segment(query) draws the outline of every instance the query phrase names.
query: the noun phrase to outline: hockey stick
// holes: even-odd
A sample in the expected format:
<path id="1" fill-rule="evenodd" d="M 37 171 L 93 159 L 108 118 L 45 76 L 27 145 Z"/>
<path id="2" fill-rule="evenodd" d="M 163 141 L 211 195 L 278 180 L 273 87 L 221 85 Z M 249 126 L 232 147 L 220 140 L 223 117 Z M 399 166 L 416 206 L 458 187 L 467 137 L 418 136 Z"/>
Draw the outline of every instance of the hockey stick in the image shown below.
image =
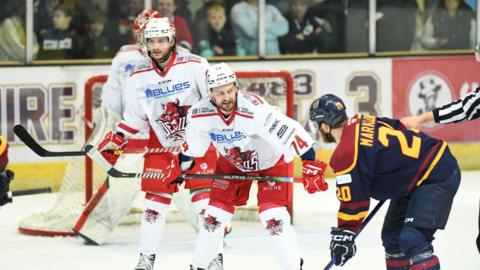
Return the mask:
<path id="1" fill-rule="evenodd" d="M 11 192 L 13 197 L 17 196 L 21 196 L 38 194 L 43 193 L 50 193 L 52 192 L 52 188 L 50 187 L 47 187 L 43 188 L 39 188 L 22 190 L 14 191 Z"/>
<path id="2" fill-rule="evenodd" d="M 40 145 L 37 142 L 28 132 L 22 125 L 16 125 L 14 128 L 14 133 L 33 151 L 38 155 L 42 157 L 56 157 L 79 156 L 85 156 L 88 152 L 83 150 L 77 151 L 50 151 L 44 148 Z M 164 148 L 134 148 L 114 151 L 113 153 L 117 155 L 124 154 L 138 154 L 157 153 L 172 152 L 170 153 L 180 152 L 180 147 L 168 147 Z"/>
<path id="3" fill-rule="evenodd" d="M 380 200 L 377 204 L 367 217 L 366 217 L 361 226 L 355 237 L 356 240 L 356 238 L 371 220 L 382 206 L 385 202 L 385 200 L 381 201 Z M 330 270 L 335 263 L 336 260 L 335 255 L 331 260 L 324 268 L 324 270 Z"/>
<path id="4" fill-rule="evenodd" d="M 92 145 L 87 145 L 85 148 L 88 156 L 90 157 L 107 172 L 108 175 L 117 178 L 163 178 L 163 173 L 136 173 L 122 172 L 116 169 L 109 163 L 105 160 L 99 151 L 95 149 Z M 211 178 L 216 179 L 238 181 L 253 181 L 251 180 L 260 181 L 288 182 L 293 182 L 294 178 L 292 177 L 268 176 L 260 176 L 238 175 L 214 174 L 187 174 L 183 176 L 183 179 L 206 179 Z"/>

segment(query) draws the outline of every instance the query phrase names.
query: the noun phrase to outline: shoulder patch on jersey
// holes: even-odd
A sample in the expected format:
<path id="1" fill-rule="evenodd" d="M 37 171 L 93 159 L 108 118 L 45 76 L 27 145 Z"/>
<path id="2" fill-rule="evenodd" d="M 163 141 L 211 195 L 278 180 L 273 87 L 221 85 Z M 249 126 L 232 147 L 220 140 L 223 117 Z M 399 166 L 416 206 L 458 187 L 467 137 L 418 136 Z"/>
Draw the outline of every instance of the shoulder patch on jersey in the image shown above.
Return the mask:
<path id="1" fill-rule="evenodd" d="M 337 146 L 331 158 L 330 165 L 336 174 L 345 174 L 349 172 L 353 169 L 356 164 L 358 155 L 358 141 L 360 125 L 358 121 L 353 120 L 352 124 L 347 124 L 344 128 L 340 142 Z"/>
<path id="2" fill-rule="evenodd" d="M 191 109 L 192 115 L 210 114 L 216 113 L 216 111 L 213 107 L 205 106 L 197 106 L 199 107 L 194 107 Z"/>
<path id="3" fill-rule="evenodd" d="M 181 54 L 180 56 L 178 53 L 174 63 L 177 63 L 191 61 L 201 61 L 202 59 L 202 57 L 192 54 Z"/>
<path id="4" fill-rule="evenodd" d="M 145 71 L 152 68 L 152 64 L 150 63 L 143 63 L 145 64 L 140 64 L 134 67 L 136 68 L 130 73 L 130 77 L 131 76 L 135 74 L 140 72 Z"/>
<path id="5" fill-rule="evenodd" d="M 237 112 L 243 114 L 247 115 L 252 116 L 254 115 L 253 111 L 248 109 L 247 107 L 239 107 L 237 110 Z"/>
<path id="6" fill-rule="evenodd" d="M 242 98 L 250 104 L 257 106 L 265 103 L 265 101 L 260 97 L 256 95 L 243 91 L 238 91 L 239 94 L 241 98 Z"/>

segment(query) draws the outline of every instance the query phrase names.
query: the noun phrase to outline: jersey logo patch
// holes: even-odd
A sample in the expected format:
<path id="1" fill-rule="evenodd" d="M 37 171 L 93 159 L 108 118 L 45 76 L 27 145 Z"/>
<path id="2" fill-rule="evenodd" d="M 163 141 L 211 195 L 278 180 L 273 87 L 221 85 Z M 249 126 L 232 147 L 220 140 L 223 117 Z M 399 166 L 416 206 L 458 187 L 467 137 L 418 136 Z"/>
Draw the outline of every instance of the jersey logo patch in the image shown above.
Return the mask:
<path id="1" fill-rule="evenodd" d="M 258 156 L 257 152 L 253 150 L 249 150 L 242 152 L 241 153 L 240 147 L 236 146 L 229 149 L 225 148 L 224 149 L 226 153 L 226 158 L 234 164 L 237 168 L 241 168 L 243 170 L 249 171 L 258 169 Z"/>
<path id="2" fill-rule="evenodd" d="M 337 185 L 341 185 L 351 183 L 352 181 L 351 174 L 346 174 L 344 175 L 340 175 L 336 177 L 336 181 Z"/>
<path id="3" fill-rule="evenodd" d="M 156 122 L 159 123 L 166 134 L 166 139 L 172 139 L 175 141 L 183 140 L 183 135 L 187 122 L 186 117 L 188 109 L 192 106 L 189 105 L 181 106 L 180 107 L 178 98 L 175 102 L 169 102 L 165 104 L 162 104 L 163 110 L 164 111 L 162 115 L 160 115 Z"/>

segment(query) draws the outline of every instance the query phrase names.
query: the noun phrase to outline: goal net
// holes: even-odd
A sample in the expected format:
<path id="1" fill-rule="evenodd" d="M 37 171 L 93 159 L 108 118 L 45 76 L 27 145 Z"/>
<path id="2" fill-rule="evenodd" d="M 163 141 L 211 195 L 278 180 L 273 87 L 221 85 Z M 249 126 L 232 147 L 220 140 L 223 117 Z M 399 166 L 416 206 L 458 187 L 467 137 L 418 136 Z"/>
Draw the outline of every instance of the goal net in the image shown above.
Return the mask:
<path id="1" fill-rule="evenodd" d="M 84 210 L 85 203 L 91 199 L 99 189 L 105 188 L 101 185 L 105 182 L 106 173 L 87 157 L 75 157 L 68 160 L 63 181 L 55 203 L 49 211 L 41 213 L 36 213 L 22 220 L 19 224 L 19 231 L 25 234 L 49 236 L 74 236 L 75 234 L 72 229 Z M 84 106 L 78 110 L 76 117 L 79 132 L 74 149 L 81 149 L 86 143 L 95 144 L 102 139 L 105 132 L 113 128 L 120 119 L 119 115 L 114 115 L 101 108 L 95 108 L 93 100 L 95 96 L 99 96 L 103 85 L 107 79 L 106 74 L 90 77 L 85 84 L 84 93 Z M 241 71 L 236 72 L 239 84 L 239 88 L 263 97 L 271 104 L 280 108 L 284 113 L 293 118 L 294 114 L 293 94 L 294 88 L 293 80 L 290 73 L 282 71 Z M 238 209 L 233 219 L 248 220 L 256 220 L 258 211 L 256 204 L 256 185 L 252 185 L 251 196 L 247 205 Z M 190 207 L 181 201 L 189 201 L 189 195 L 184 191 L 177 195 L 177 202 L 167 217 L 167 222 L 183 221 L 185 214 L 181 215 L 177 209 Z M 142 214 L 141 197 L 131 208 L 129 214 L 123 218 L 122 223 L 139 223 Z M 142 157 L 132 158 L 133 167 L 141 169 Z M 97 119 L 102 119 L 101 128 L 92 128 Z M 289 201 L 293 202 L 293 184 L 289 189 Z M 125 190 L 132 189 L 131 185 L 126 185 Z M 292 202 L 289 209 L 292 214 Z"/>

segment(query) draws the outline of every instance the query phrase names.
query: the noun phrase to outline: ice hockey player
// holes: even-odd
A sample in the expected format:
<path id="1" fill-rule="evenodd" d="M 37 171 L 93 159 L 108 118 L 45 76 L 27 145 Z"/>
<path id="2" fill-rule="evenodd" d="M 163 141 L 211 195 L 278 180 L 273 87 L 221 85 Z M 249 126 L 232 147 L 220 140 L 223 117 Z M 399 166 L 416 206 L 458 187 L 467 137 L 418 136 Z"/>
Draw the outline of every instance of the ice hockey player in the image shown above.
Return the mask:
<path id="1" fill-rule="evenodd" d="M 133 24 L 133 33 L 136 43 L 122 46 L 112 61 L 107 81 L 103 86 L 101 92 L 94 92 L 93 98 L 94 108 L 101 103 L 100 107 L 94 110 L 94 121 L 95 127 L 88 143 L 95 144 L 104 137 L 107 132 L 117 126 L 125 109 L 126 98 L 125 89 L 125 80 L 134 70 L 136 66 L 151 65 L 151 60 L 143 43 L 143 32 L 148 22 L 153 18 L 160 18 L 159 13 L 152 9 L 145 9 L 137 16 Z M 116 180 L 109 176 L 85 206 L 73 229 L 76 234 L 87 240 L 86 243 L 99 245 L 105 242 L 122 219 L 127 214 L 139 192 L 139 183 L 133 179 L 128 181 L 124 179 Z M 188 195 L 180 197 L 176 196 L 173 201 L 186 219 L 196 230 L 198 227 L 198 221 L 190 206 Z M 115 164 L 117 169 L 130 171 L 136 167 L 141 167 L 142 157 L 138 155 L 124 155 Z M 141 148 L 146 146 L 149 135 L 147 129 L 129 138 L 128 148 Z M 181 54 L 189 52 L 185 49 L 176 47 L 177 53 Z M 119 199 L 123 203 L 118 203 Z"/>
<path id="2" fill-rule="evenodd" d="M 428 136 L 415 129 L 408 129 L 398 120 L 367 115 L 356 115 L 351 118 L 347 118 L 345 103 L 335 95 L 329 94 L 320 97 L 310 106 L 310 120 L 313 121 L 325 142 L 337 144 L 331 158 L 330 165 L 336 174 L 337 196 L 340 201 L 340 208 L 338 212 L 338 226 L 331 229 L 330 251 L 336 265 L 344 265 L 356 252 L 355 237 L 368 211 L 371 197 L 377 200 L 391 200 L 384 222 L 381 235 L 386 254 L 386 270 L 431 270 L 440 269 L 439 259 L 433 253 L 432 243 L 436 229 L 444 229 L 451 209 L 452 203 L 460 182 L 460 172 L 456 161 L 445 142 Z"/>
<path id="3" fill-rule="evenodd" d="M 0 135 L 0 207 L 6 204 L 12 202 L 12 198 L 9 192 L 9 184 L 13 179 L 14 173 L 6 168 L 8 163 L 8 148 L 9 146 L 6 138 Z"/>
<path id="4" fill-rule="evenodd" d="M 292 176 L 292 161 L 295 156 L 302 156 L 304 171 L 304 184 L 308 192 L 323 191 L 328 187 L 324 180 L 325 163 L 315 161 L 315 152 L 312 147 L 313 140 L 299 123 L 284 115 L 261 98 L 238 89 L 235 73 L 226 63 L 220 63 L 210 67 L 207 73 L 207 86 L 210 91 L 210 99 L 202 100 L 191 107 L 187 116 L 186 141 L 182 155 L 182 166 L 188 167 L 192 158 L 204 156 L 212 142 L 220 155 L 217 163 L 216 174 L 231 174 L 265 176 Z M 221 241 L 225 225 L 231 220 L 236 207 L 246 203 L 252 181 L 213 180 L 209 204 L 205 211 L 203 225 L 200 229 L 190 267 L 195 270 L 206 269 L 209 263 L 216 255 L 216 248 Z M 258 202 L 260 219 L 263 227 L 274 243 L 275 252 L 284 270 L 301 270 L 302 261 L 299 253 L 295 231 L 290 222 L 291 218 L 287 210 L 288 200 L 286 182 L 263 182 L 258 182 Z"/>
<path id="5" fill-rule="evenodd" d="M 167 18 L 153 18 L 148 22 L 144 31 L 144 41 L 149 55 L 152 59 L 151 64 L 137 66 L 135 70 L 126 80 L 126 101 L 123 119 L 114 132 L 109 132 L 97 148 L 112 165 L 118 157 L 108 150 L 124 149 L 128 143 L 127 138 L 131 137 L 143 130 L 149 130 L 148 148 L 180 146 L 184 139 L 184 132 L 186 124 L 186 113 L 190 106 L 207 96 L 205 81 L 205 76 L 208 64 L 204 58 L 191 54 L 178 55 L 176 51 L 175 30 Z M 162 237 L 165 224 L 165 219 L 173 194 L 178 190 L 178 186 L 169 184 L 170 179 L 179 168 L 178 156 L 168 153 L 160 154 L 146 154 L 144 164 L 144 173 L 162 173 L 166 176 L 162 179 L 142 179 L 141 188 L 146 192 L 144 216 L 141 222 L 140 243 L 140 257 L 135 270 L 153 269 L 157 247 Z M 197 214 L 201 213 L 208 203 L 211 180 L 202 180 L 197 179 L 186 182 L 186 187 L 192 190 L 191 195 L 194 209 Z M 215 167 L 216 157 L 215 150 L 210 149 L 204 157 L 196 159 L 196 165 L 187 172 L 196 173 L 212 173 Z M 220 260 L 211 263 L 222 265 Z"/>

